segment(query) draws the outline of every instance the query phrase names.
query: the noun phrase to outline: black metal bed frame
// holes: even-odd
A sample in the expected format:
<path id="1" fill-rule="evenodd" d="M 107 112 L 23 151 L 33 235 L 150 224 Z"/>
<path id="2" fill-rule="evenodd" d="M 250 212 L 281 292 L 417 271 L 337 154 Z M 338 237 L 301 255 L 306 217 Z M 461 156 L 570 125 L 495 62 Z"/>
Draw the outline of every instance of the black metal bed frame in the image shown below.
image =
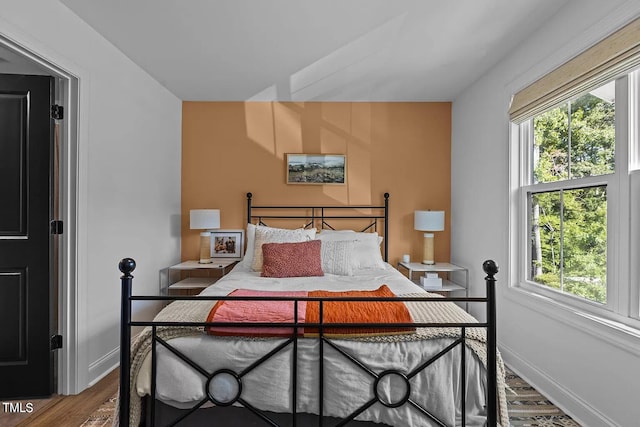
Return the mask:
<path id="1" fill-rule="evenodd" d="M 219 296 L 132 296 L 132 273 L 137 265 L 133 259 L 125 258 L 119 262 L 119 268 L 122 273 L 120 366 L 119 419 L 121 427 L 130 425 L 131 327 L 151 327 L 151 391 L 149 399 L 148 424 L 155 425 L 156 399 L 157 345 L 162 346 L 178 357 L 207 379 L 205 385 L 206 397 L 188 410 L 184 411 L 167 425 L 177 425 L 208 402 L 222 408 L 240 404 L 268 425 L 280 426 L 271 413 L 258 409 L 242 398 L 242 378 L 281 351 L 290 346 L 292 350 L 291 377 L 292 382 L 291 403 L 292 411 L 286 422 L 293 426 L 298 425 L 297 401 L 297 368 L 299 329 L 303 327 L 317 329 L 317 338 L 303 338 L 319 340 L 319 377 L 317 426 L 326 426 L 323 406 L 324 386 L 324 345 L 331 347 L 373 379 L 373 398 L 343 419 L 337 420 L 336 426 L 346 425 L 374 404 L 379 403 L 388 408 L 394 408 L 409 404 L 438 426 L 446 426 L 443 422 L 411 398 L 411 378 L 460 345 L 462 427 L 466 425 L 466 409 L 465 405 L 466 387 L 466 357 L 464 349 L 467 328 L 487 328 L 487 426 L 497 426 L 497 371 L 495 285 L 495 275 L 499 269 L 493 261 L 484 261 L 483 268 L 486 274 L 486 297 L 476 297 L 367 298 L 361 297 L 320 298 L 316 297 L 243 297 Z M 288 327 L 293 332 L 283 342 L 240 372 L 224 369 L 208 372 L 158 335 L 158 329 L 165 327 L 246 327 L 248 323 L 214 322 L 177 322 L 133 321 L 131 317 L 131 305 L 133 301 L 160 301 L 169 302 L 181 300 L 240 300 L 293 301 L 295 314 L 300 301 L 313 301 L 319 304 L 319 322 L 299 324 L 296 319 L 293 323 L 249 323 L 253 327 L 276 328 Z M 351 354 L 335 344 L 327 331 L 344 328 L 396 328 L 401 327 L 448 327 L 460 329 L 460 337 L 409 373 L 399 369 L 389 369 L 377 373 Z M 486 304 L 486 322 L 470 323 L 329 323 L 323 321 L 323 304 L 332 301 L 424 301 L 477 302 Z M 336 206 L 292 207 L 311 211 L 311 216 L 295 215 L 291 216 L 255 214 L 251 209 L 290 209 L 290 206 L 251 206 L 252 194 L 247 193 L 247 212 L 249 221 L 256 218 L 260 224 L 268 218 L 310 219 L 313 225 L 318 218 L 325 227 L 333 228 L 324 221 L 328 219 L 368 218 L 373 221 L 366 229 L 376 227 L 379 220 L 384 220 L 386 244 L 389 194 L 385 193 L 385 206 L 344 206 L 353 209 L 384 209 L 384 215 L 349 216 L 345 215 L 325 215 L 325 210 Z M 404 382 L 407 391 L 398 400 L 388 401 L 380 396 L 377 387 L 378 383 L 388 375 L 398 375 Z M 224 401 L 217 399 L 210 390 L 209 385 L 217 375 L 231 376 L 237 383 L 238 391 L 232 399 Z M 385 262 L 387 258 L 387 245 L 385 244 Z"/>

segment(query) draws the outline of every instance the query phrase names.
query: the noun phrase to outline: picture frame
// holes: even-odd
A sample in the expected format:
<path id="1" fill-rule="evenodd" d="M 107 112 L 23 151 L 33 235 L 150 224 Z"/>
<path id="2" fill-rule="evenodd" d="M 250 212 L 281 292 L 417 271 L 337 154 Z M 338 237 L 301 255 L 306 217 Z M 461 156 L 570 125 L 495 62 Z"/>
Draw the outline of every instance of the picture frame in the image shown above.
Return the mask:
<path id="1" fill-rule="evenodd" d="M 298 154 L 288 153 L 286 156 L 286 184 L 293 184 L 330 185 L 342 185 L 346 184 L 346 155 L 342 154 Z"/>
<path id="2" fill-rule="evenodd" d="M 211 231 L 211 258 L 219 258 L 242 259 L 244 251 L 244 230 L 239 229 L 227 230 L 220 229 Z"/>

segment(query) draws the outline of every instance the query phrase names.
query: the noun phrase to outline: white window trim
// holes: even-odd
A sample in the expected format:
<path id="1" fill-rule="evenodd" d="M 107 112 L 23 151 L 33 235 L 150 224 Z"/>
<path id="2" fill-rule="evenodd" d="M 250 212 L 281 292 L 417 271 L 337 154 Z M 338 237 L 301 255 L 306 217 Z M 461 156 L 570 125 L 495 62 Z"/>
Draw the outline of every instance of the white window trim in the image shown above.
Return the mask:
<path id="1" fill-rule="evenodd" d="M 609 259 L 611 268 L 616 273 L 612 278 L 617 285 L 613 291 L 611 297 L 614 303 L 614 311 L 624 318 L 634 318 L 630 300 L 633 286 L 630 281 L 630 260 L 629 256 L 630 246 L 630 190 L 629 159 L 630 147 L 638 145 L 631 143 L 630 135 L 631 133 L 630 124 L 637 122 L 629 117 L 633 110 L 631 103 L 639 97 L 637 91 L 631 94 L 630 90 L 635 86 L 628 83 L 639 71 L 635 71 L 631 76 L 618 79 L 616 83 L 616 177 L 615 196 L 617 201 L 616 205 L 610 214 L 615 216 L 615 221 L 608 227 L 607 234 L 612 233 L 611 250 L 614 255 L 614 259 Z M 625 108 L 622 114 L 617 114 L 619 104 Z"/>
<path id="2" fill-rule="evenodd" d="M 631 127 L 630 123 L 637 124 L 640 119 L 637 108 L 640 103 L 637 89 L 628 103 L 628 87 L 636 88 L 640 78 L 636 73 L 627 85 L 627 77 L 620 78 L 616 88 L 616 174 L 598 177 L 580 178 L 580 183 L 570 183 L 571 187 L 602 183 L 607 184 L 608 202 L 607 283 L 607 304 L 603 305 L 578 297 L 563 293 L 527 280 L 529 250 L 527 224 L 527 190 L 532 187 L 521 185 L 528 181 L 529 167 L 522 167 L 530 153 L 523 153 L 524 145 L 521 140 L 521 126 L 510 122 L 509 143 L 510 154 L 509 191 L 510 196 L 509 211 L 510 229 L 509 246 L 510 284 L 507 297 L 521 303 L 520 297 L 524 297 L 533 302 L 539 311 L 580 328 L 635 353 L 640 353 L 640 318 L 632 313 L 639 313 L 640 299 L 640 278 L 632 258 L 640 256 L 636 243 L 632 244 L 631 232 L 638 234 L 638 227 L 631 225 L 631 214 L 629 169 L 640 164 L 638 150 L 629 152 L 629 138 L 637 138 L 636 129 Z M 536 184 L 536 191 L 542 188 L 551 189 L 558 187 L 557 183 Z M 621 111 L 620 105 L 629 105 L 629 111 Z M 626 119 L 632 114 L 636 116 L 635 120 Z"/>
<path id="3" fill-rule="evenodd" d="M 637 169 L 630 172 L 629 192 L 636 195 L 635 199 L 631 198 L 629 212 L 631 220 L 629 234 L 630 238 L 629 249 L 627 257 L 630 266 L 629 273 L 629 281 L 631 288 L 629 306 L 632 313 L 640 313 L 640 220 L 640 182 L 640 170 Z M 640 321 L 640 315 L 634 318 Z"/>

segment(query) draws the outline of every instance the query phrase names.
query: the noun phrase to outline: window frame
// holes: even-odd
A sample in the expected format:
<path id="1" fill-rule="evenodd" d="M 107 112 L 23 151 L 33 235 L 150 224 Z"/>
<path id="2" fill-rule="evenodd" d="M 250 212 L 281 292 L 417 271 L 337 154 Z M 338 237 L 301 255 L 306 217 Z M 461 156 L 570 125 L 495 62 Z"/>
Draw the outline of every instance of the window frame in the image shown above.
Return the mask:
<path id="1" fill-rule="evenodd" d="M 626 73 L 615 79 L 616 104 L 615 131 L 615 167 L 613 173 L 604 175 L 574 178 L 567 180 L 533 184 L 533 115 L 522 121 L 510 121 L 510 137 L 511 225 L 510 250 L 513 272 L 510 287 L 518 289 L 565 307 L 569 310 L 624 324 L 640 330 L 640 282 L 632 270 L 634 255 L 631 251 L 631 220 L 630 171 L 640 164 L 640 146 L 636 130 L 640 128 L 640 90 L 640 70 Z M 529 193 L 588 187 L 606 184 L 607 192 L 607 301 L 603 304 L 563 292 L 529 280 L 531 254 L 529 212 Z M 577 98 L 573 95 L 562 101 L 560 105 L 568 100 Z M 589 89 L 601 86 L 602 82 Z"/>

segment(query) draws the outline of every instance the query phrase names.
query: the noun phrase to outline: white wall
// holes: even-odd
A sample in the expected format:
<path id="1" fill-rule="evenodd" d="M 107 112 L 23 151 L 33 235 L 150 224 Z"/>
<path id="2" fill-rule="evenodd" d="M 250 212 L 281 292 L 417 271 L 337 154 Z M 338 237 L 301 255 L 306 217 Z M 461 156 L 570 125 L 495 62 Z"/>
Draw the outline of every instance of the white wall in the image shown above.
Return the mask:
<path id="1" fill-rule="evenodd" d="M 620 426 L 637 425 L 640 418 L 638 370 L 640 366 L 640 339 L 632 334 L 601 325 L 570 312 L 561 313 L 550 303 L 508 287 L 510 274 L 509 257 L 509 172 L 508 107 L 511 94 L 554 68 L 640 13 L 640 3 L 636 1 L 610 0 L 580 0 L 571 2 L 531 38 L 460 95 L 453 104 L 452 157 L 452 262 L 471 266 L 470 277 L 473 294 L 483 294 L 481 263 L 486 258 L 494 258 L 501 268 L 498 278 L 498 332 L 501 351 L 507 363 L 583 424 L 587 426 L 615 425 Z"/>
<path id="2" fill-rule="evenodd" d="M 64 337 L 67 343 L 77 342 L 78 356 L 76 370 L 69 373 L 67 392 L 78 392 L 97 380 L 118 362 L 119 324 L 120 317 L 118 261 L 124 257 L 133 257 L 139 263 L 134 275 L 134 294 L 157 294 L 160 270 L 180 259 L 180 205 L 181 101 L 164 88 L 58 1 L 44 0 L 1 0 L 0 5 L 0 34 L 78 78 L 79 116 L 78 124 L 77 219 L 77 266 L 70 276 L 77 274 L 77 301 L 69 300 L 77 319 L 76 336 Z M 139 315 L 144 311 L 153 311 L 156 307 L 137 305 L 133 311 Z"/>

